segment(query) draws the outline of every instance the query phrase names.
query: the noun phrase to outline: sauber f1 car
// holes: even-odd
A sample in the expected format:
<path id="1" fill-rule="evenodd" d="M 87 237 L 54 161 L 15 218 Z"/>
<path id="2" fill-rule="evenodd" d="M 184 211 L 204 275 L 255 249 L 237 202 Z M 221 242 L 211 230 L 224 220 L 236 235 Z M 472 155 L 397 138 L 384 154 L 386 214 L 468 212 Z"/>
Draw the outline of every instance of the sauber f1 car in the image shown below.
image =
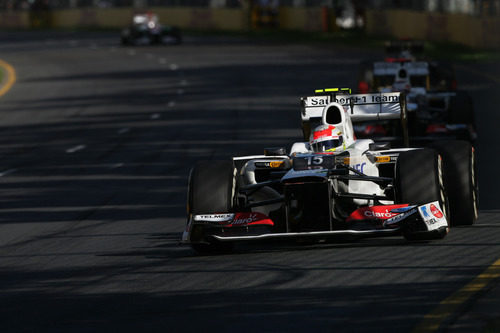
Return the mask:
<path id="1" fill-rule="evenodd" d="M 204 252 L 230 248 L 233 242 L 284 239 L 307 239 L 326 240 L 343 236 L 401 235 L 410 240 L 443 238 L 448 232 L 451 224 L 471 224 L 477 216 L 477 196 L 474 176 L 470 177 L 470 168 L 457 171 L 469 182 L 457 184 L 468 197 L 461 204 L 469 210 L 454 214 L 450 213 L 449 196 L 446 189 L 447 179 L 458 175 L 444 172 L 447 162 L 444 155 L 433 149 L 405 148 L 394 149 L 369 139 L 355 140 L 352 121 L 399 119 L 404 127 L 406 119 L 406 100 L 400 92 L 357 95 L 332 94 L 329 100 L 321 106 L 321 124 L 314 130 L 310 141 L 294 143 L 289 154 L 282 148 L 266 148 L 263 155 L 235 157 L 227 161 L 212 161 L 200 162 L 191 170 L 188 183 L 187 224 L 182 239 L 199 252 Z M 306 105 L 320 103 L 315 95 L 305 100 Z M 474 156 L 471 150 L 466 163 L 474 169 Z M 460 159 L 468 157 L 460 155 Z"/>

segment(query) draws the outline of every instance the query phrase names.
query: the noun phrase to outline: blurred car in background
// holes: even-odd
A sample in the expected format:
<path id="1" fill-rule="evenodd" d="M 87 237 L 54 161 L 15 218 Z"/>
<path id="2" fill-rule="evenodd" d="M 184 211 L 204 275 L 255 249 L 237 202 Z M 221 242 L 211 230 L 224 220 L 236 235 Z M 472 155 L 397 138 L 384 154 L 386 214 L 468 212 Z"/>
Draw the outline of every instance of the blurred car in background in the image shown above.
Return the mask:
<path id="1" fill-rule="evenodd" d="M 389 55 L 384 61 L 366 62 L 361 63 L 358 80 L 358 93 L 381 92 L 405 92 L 407 97 L 409 125 L 410 135 L 414 141 L 432 141 L 442 137 L 466 140 L 473 143 L 477 136 L 475 129 L 474 109 L 472 99 L 466 91 L 458 91 L 454 68 L 451 64 L 423 59 L 415 55 L 423 51 L 423 43 L 412 41 L 396 41 L 386 43 L 386 51 Z M 367 123 L 357 125 L 355 129 L 358 137 L 387 136 L 393 136 L 391 124 L 375 124 Z"/>
<path id="2" fill-rule="evenodd" d="M 138 14 L 134 15 L 132 24 L 128 27 L 122 30 L 121 35 L 121 45 L 141 45 L 164 44 L 182 44 L 182 39 L 180 30 L 178 27 L 162 25 L 159 23 L 159 19 L 157 15 L 152 13 L 147 13 L 143 14 Z"/>
<path id="3" fill-rule="evenodd" d="M 395 78 L 393 75 L 387 76 L 387 73 L 375 71 L 375 66 L 383 66 L 390 67 L 392 63 L 395 68 L 397 64 L 404 65 L 408 63 L 412 63 L 408 67 L 415 69 L 423 67 L 422 63 L 426 63 L 427 72 L 418 71 L 413 73 L 412 79 L 416 81 L 421 80 L 425 80 L 421 85 L 425 85 L 427 90 L 432 91 L 455 91 L 457 88 L 457 84 L 454 67 L 448 62 L 432 60 L 419 56 L 423 53 L 424 47 L 423 42 L 411 40 L 398 40 L 385 42 L 385 49 L 387 56 L 383 61 L 364 61 L 360 64 L 360 68 L 358 80 L 358 93 L 365 93 L 378 90 L 379 86 L 390 86 L 393 82 Z"/>

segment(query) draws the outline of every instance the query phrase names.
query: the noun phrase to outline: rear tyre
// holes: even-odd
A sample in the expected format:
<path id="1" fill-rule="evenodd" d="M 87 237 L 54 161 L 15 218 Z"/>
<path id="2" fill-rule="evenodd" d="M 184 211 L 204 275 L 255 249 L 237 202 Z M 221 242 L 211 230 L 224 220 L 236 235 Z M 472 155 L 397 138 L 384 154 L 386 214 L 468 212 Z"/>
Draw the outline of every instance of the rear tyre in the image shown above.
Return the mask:
<path id="1" fill-rule="evenodd" d="M 450 222 L 451 226 L 467 225 L 473 225 L 478 216 L 478 204 L 479 198 L 477 176 L 475 160 L 475 153 L 474 149 L 468 141 L 448 141 L 435 143 L 434 146 L 443 157 L 444 184 L 448 192 L 449 205 L 450 209 Z"/>
<path id="2" fill-rule="evenodd" d="M 232 212 L 235 189 L 235 170 L 232 161 L 205 161 L 197 164 L 191 171 L 188 186 L 188 200 L 187 207 L 188 219 L 193 215 L 202 214 L 225 213 Z M 195 241 L 203 241 L 200 243 L 192 243 L 193 249 L 200 253 L 210 253 L 230 250 L 232 247 L 232 243 L 222 243 L 213 241 L 209 242 L 203 239 Z"/>
<path id="3" fill-rule="evenodd" d="M 396 177 L 395 181 L 396 197 L 397 203 L 419 204 L 425 204 L 431 202 L 438 201 L 446 217 L 448 218 L 448 204 L 444 184 L 442 172 L 442 162 L 441 158 L 436 151 L 429 149 L 420 149 L 401 153 L 398 158 L 396 165 Z M 409 240 L 421 240 L 440 239 L 446 236 L 448 227 L 426 232 L 415 232 L 408 230 L 403 230 L 404 237 Z"/>

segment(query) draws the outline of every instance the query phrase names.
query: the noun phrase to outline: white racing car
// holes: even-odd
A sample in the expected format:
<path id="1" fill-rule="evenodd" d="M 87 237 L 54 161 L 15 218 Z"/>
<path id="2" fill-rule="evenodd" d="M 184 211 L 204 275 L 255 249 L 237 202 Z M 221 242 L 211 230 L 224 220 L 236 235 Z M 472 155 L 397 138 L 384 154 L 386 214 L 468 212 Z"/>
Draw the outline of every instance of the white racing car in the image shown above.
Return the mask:
<path id="1" fill-rule="evenodd" d="M 467 91 L 457 90 L 454 71 L 451 65 L 429 61 L 416 61 L 408 52 L 404 52 L 395 58 L 387 58 L 383 61 L 361 64 L 358 86 L 358 93 L 402 91 L 406 92 L 408 104 L 409 132 L 413 140 L 422 143 L 446 137 L 448 138 L 463 139 L 472 142 L 476 139 L 474 109 L 472 100 Z M 368 123 L 359 125 L 354 129 L 359 136 L 366 136 L 381 135 L 390 136 L 391 126 L 387 121 L 385 125 L 381 124 L 375 125 Z"/>
<path id="2" fill-rule="evenodd" d="M 311 96 L 304 100 L 306 107 L 321 108 L 321 124 L 313 130 L 309 142 L 294 143 L 288 156 L 283 148 L 266 149 L 264 155 L 235 157 L 231 160 L 199 162 L 191 171 L 188 188 L 188 219 L 182 242 L 188 243 L 199 252 L 228 249 L 234 242 L 286 238 L 310 238 L 323 240 L 346 235 L 372 236 L 377 235 L 402 235 L 409 240 L 443 238 L 448 232 L 451 224 L 471 224 L 477 216 L 477 190 L 474 170 L 474 155 L 469 146 L 460 147 L 459 152 L 468 154 L 458 156 L 453 149 L 440 153 L 432 149 L 403 148 L 393 149 L 369 139 L 355 140 L 352 121 L 384 119 L 400 119 L 404 128 L 406 116 L 405 97 L 400 93 L 384 93 L 357 95 L 345 95 L 337 92 L 327 96 Z M 454 184 L 463 194 L 460 211 L 450 213 L 447 189 L 448 177 L 467 181 Z M 450 173 L 445 170 L 449 157 L 460 159 L 459 166 L 468 166 Z M 460 142 L 443 147 L 458 147 Z"/>
<path id="3" fill-rule="evenodd" d="M 182 44 L 182 39 L 181 32 L 178 27 L 165 25 L 160 24 L 158 16 L 150 12 L 142 14 L 134 14 L 131 25 L 121 31 L 121 45 L 142 45 L 165 44 Z"/>

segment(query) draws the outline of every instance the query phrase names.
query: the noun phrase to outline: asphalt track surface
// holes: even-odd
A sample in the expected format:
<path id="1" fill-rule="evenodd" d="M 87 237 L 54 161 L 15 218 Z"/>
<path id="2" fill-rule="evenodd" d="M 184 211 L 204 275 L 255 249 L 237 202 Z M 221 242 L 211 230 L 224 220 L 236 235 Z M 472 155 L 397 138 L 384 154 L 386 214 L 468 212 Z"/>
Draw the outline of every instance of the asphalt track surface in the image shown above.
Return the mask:
<path id="1" fill-rule="evenodd" d="M 358 61 L 382 54 L 333 46 L 271 43 L 219 37 L 187 38 L 184 45 L 161 47 L 119 47 L 117 34 L 105 33 L 0 33 L 0 58 L 15 66 L 18 82 L 0 100 L 0 315 L 2 331 L 92 332 L 97 331 L 267 331 L 278 332 L 301 331 L 411 331 L 443 300 L 475 278 L 500 257 L 500 212 L 498 202 L 498 132 L 500 96 L 496 76 L 500 71 L 496 64 L 462 64 L 458 71 L 460 86 L 470 91 L 475 99 L 479 132 L 478 151 L 482 213 L 476 226 L 456 228 L 442 241 L 411 243 L 397 237 L 325 244 L 238 245 L 233 254 L 198 256 L 188 247 L 178 245 L 185 222 L 186 183 L 189 169 L 196 161 L 224 158 L 234 155 L 261 153 L 265 146 L 289 146 L 300 138 L 298 98 L 320 87 L 355 86 Z M 451 328 L 481 298 L 475 295 L 447 317 L 440 328 Z M 481 331 L 484 320 L 471 329 Z"/>

